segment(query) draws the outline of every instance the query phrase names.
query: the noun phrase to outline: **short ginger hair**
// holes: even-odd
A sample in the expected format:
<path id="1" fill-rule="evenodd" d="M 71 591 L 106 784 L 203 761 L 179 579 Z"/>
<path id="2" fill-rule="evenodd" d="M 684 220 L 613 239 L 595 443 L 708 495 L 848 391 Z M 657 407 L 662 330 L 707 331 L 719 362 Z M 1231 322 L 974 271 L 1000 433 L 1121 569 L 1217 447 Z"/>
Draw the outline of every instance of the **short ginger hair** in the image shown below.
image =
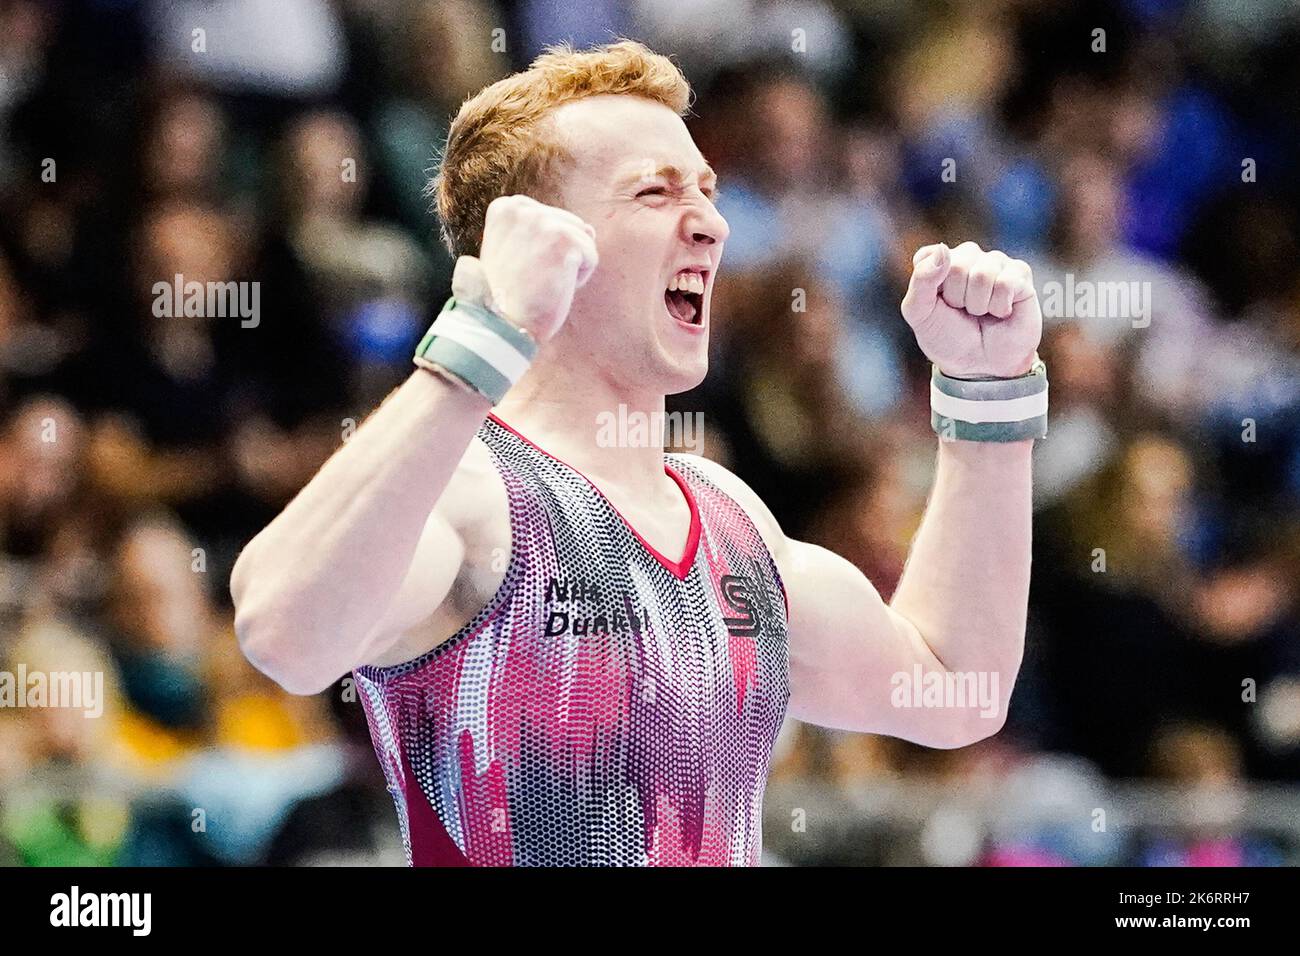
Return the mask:
<path id="1" fill-rule="evenodd" d="M 633 40 L 621 41 L 576 52 L 568 43 L 549 47 L 524 71 L 494 82 L 464 102 L 451 125 L 438 172 L 426 190 L 435 198 L 443 239 L 453 256 L 478 255 L 488 205 L 499 196 L 522 193 L 544 202 L 550 197 L 551 171 L 557 162 L 571 158 L 548 128 L 548 112 L 562 104 L 601 94 L 637 95 L 662 104 L 684 117 L 690 108 L 691 87 L 679 68 L 668 58 Z"/>

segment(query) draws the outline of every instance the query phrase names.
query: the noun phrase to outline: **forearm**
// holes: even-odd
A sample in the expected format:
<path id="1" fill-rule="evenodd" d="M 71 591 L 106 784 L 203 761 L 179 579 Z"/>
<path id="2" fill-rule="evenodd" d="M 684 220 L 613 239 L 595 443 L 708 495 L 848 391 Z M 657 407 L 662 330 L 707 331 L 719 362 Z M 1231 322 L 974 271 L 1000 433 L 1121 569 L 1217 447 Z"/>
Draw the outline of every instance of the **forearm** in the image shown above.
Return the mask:
<path id="1" fill-rule="evenodd" d="M 1023 653 L 1031 563 L 1031 440 L 1011 443 L 940 441 L 936 476 L 931 497 L 891 606 L 911 622 L 939 660 L 951 671 L 999 672 L 1004 694 L 1008 694 Z"/>
<path id="2" fill-rule="evenodd" d="M 236 631 L 247 656 L 282 681 L 317 682 L 321 673 L 333 671 L 330 679 L 354 663 L 368 635 L 397 593 L 429 515 L 490 408 L 487 400 L 469 394 L 426 370 L 417 370 L 381 405 L 331 457 L 286 508 L 243 550 L 232 574 L 231 587 L 236 609 Z"/>

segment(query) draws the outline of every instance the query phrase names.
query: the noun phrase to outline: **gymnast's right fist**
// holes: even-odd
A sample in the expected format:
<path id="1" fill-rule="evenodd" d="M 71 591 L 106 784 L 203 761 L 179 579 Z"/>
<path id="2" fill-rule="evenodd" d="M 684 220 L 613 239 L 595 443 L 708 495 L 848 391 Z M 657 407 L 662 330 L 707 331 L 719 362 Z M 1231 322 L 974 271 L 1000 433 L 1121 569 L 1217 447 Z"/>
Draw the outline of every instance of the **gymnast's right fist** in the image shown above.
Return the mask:
<path id="1" fill-rule="evenodd" d="M 478 257 L 493 311 L 526 330 L 540 343 L 555 335 L 568 316 L 576 290 L 589 279 L 598 262 L 594 228 L 569 211 L 544 204 L 524 195 L 512 195 L 495 198 L 486 209 L 484 234 Z"/>

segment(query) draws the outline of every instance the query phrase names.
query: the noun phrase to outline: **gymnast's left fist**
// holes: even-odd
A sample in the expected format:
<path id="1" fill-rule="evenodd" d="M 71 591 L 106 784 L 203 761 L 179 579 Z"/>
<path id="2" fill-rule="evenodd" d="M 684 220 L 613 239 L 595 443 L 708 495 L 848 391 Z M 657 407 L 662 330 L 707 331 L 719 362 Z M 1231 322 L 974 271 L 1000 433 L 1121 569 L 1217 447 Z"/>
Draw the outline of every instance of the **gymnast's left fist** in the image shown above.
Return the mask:
<path id="1" fill-rule="evenodd" d="M 965 242 L 952 249 L 941 243 L 922 247 L 913 257 L 913 272 L 901 306 L 902 315 L 913 329 L 919 346 L 944 375 L 957 378 L 1014 377 L 1030 372 L 1041 336 L 1042 315 L 1029 264 L 996 251 L 983 251 L 975 242 Z"/>

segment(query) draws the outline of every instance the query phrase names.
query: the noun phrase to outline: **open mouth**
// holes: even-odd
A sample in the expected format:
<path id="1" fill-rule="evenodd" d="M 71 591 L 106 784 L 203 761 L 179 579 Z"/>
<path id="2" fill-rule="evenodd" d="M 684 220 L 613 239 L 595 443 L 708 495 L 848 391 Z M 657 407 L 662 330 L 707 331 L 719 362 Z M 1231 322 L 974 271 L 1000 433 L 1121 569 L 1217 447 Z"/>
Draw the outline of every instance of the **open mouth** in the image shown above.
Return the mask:
<path id="1" fill-rule="evenodd" d="M 703 295 L 707 273 L 691 270 L 682 270 L 671 279 L 664 296 L 667 309 L 672 317 L 683 324 L 697 326 L 702 325 L 702 313 Z"/>

